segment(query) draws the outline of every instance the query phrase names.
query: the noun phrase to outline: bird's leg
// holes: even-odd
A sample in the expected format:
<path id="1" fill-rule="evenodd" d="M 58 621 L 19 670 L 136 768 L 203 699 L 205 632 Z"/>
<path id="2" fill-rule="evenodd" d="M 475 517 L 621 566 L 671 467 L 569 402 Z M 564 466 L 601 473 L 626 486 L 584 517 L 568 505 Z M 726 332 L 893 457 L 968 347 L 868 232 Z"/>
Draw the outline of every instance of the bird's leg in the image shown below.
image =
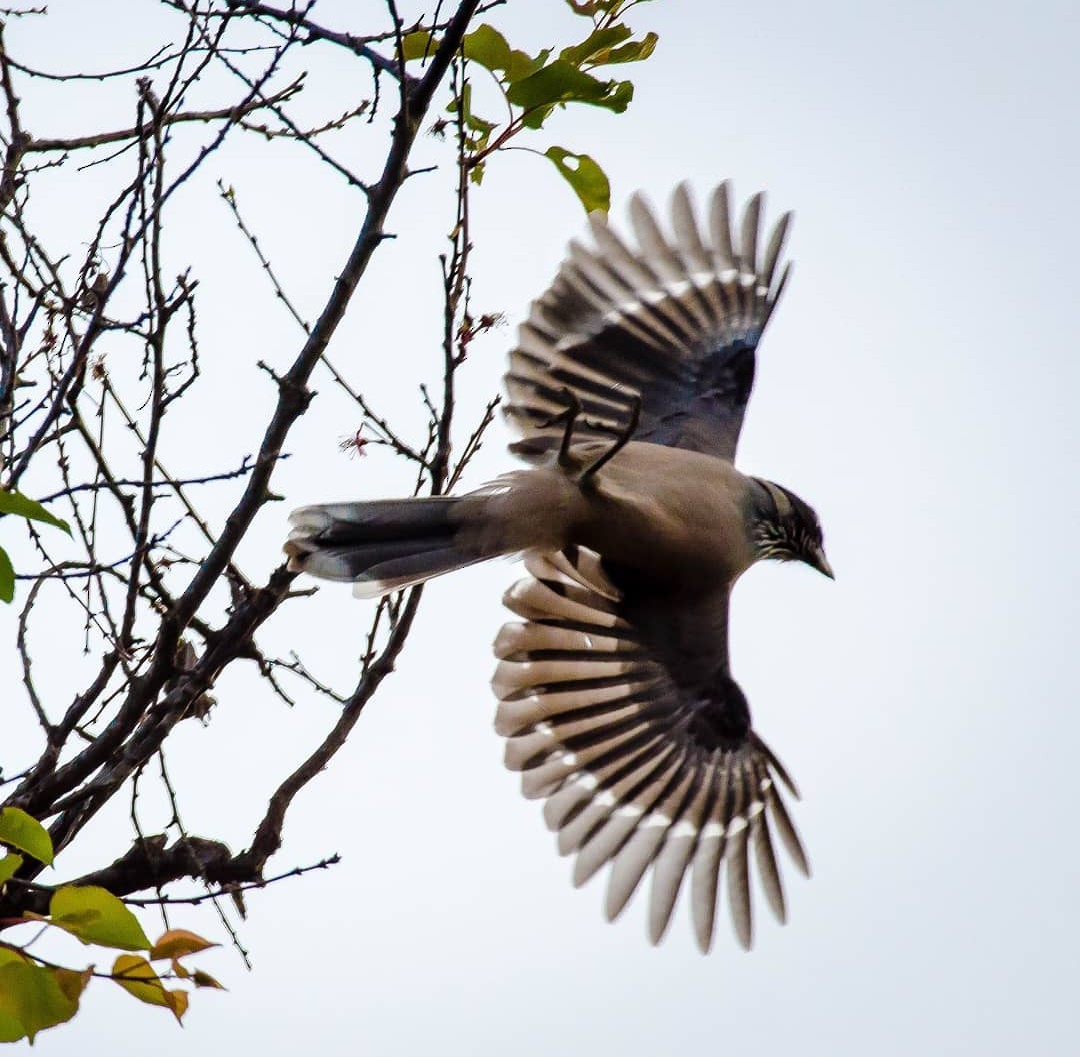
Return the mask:
<path id="1" fill-rule="evenodd" d="M 566 469 L 572 468 L 573 464 L 569 454 L 575 424 L 582 411 L 581 404 L 575 393 L 567 387 L 563 387 L 560 394 L 566 399 L 567 405 L 566 409 L 539 424 L 540 428 L 547 428 L 561 423 L 565 424 L 564 432 L 560 445 L 557 458 L 558 465 Z"/>
<path id="2" fill-rule="evenodd" d="M 579 480 L 583 482 L 594 475 L 618 453 L 631 439 L 637 428 L 640 418 L 642 403 L 640 396 L 634 395 L 631 399 L 629 420 L 624 428 L 617 433 L 616 438 L 611 447 L 581 473 Z"/>

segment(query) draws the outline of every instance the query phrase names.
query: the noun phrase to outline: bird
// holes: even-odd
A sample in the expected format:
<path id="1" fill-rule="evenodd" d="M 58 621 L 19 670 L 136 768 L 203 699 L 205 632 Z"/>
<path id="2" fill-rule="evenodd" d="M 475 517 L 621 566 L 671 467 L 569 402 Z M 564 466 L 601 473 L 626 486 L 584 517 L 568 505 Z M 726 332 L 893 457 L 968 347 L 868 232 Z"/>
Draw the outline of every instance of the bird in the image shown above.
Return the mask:
<path id="1" fill-rule="evenodd" d="M 810 866 L 782 794 L 800 795 L 781 762 L 753 728 L 747 699 L 731 673 L 728 646 L 729 600 L 735 580 L 760 560 L 798 561 L 833 579 L 817 513 L 790 489 L 734 468 L 736 447 L 754 380 L 757 348 L 792 270 L 781 263 L 792 214 L 781 216 L 762 246 L 763 191 L 734 218 L 729 181 L 713 190 L 701 220 L 685 182 L 672 194 L 668 234 L 641 193 L 629 199 L 631 239 L 620 235 L 602 212 L 589 216 L 590 243 L 573 240 L 552 285 L 529 309 L 504 374 L 506 420 L 516 436 L 509 449 L 526 464 L 465 495 L 315 504 L 293 511 L 286 549 L 291 570 L 351 584 L 359 597 L 376 598 L 497 556 L 522 556 L 526 574 L 503 597 L 516 619 L 504 625 L 495 639 L 496 732 L 505 738 L 505 764 L 520 773 L 524 796 L 544 801 L 543 814 L 562 855 L 573 855 L 575 886 L 609 866 L 604 911 L 612 921 L 650 874 L 646 927 L 654 945 L 667 932 L 680 891 L 685 891 L 697 945 L 710 950 L 724 875 L 735 938 L 748 950 L 753 940 L 752 865 L 771 910 L 784 922 L 786 903 L 774 837 L 805 876 Z"/>

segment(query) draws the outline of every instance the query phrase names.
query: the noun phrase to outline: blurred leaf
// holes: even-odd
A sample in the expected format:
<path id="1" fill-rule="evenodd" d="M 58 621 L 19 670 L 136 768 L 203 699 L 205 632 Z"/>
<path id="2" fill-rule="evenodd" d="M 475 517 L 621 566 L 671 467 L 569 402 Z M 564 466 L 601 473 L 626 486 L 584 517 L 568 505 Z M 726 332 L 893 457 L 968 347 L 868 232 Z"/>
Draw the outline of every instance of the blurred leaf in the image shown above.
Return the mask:
<path id="1" fill-rule="evenodd" d="M 64 886 L 54 893 L 50 902 L 50 915 L 53 923 L 87 944 L 92 943 L 124 950 L 148 950 L 151 945 L 136 917 L 115 895 L 98 886 Z"/>
<path id="2" fill-rule="evenodd" d="M 175 959 L 211 948 L 218 945 L 192 932 L 181 929 L 173 929 L 164 933 L 151 948 L 149 956 L 151 960 L 164 959 Z"/>
<path id="3" fill-rule="evenodd" d="M 620 113 L 625 110 L 633 95 L 633 85 L 628 81 L 602 81 L 580 70 L 565 60 L 557 59 L 537 72 L 510 86 L 507 91 L 507 100 L 524 109 L 523 125 L 535 129 L 541 127 L 554 106 L 574 102 L 602 107 Z"/>
<path id="4" fill-rule="evenodd" d="M 642 61 L 650 57 L 654 51 L 658 40 L 658 34 L 650 32 L 640 41 L 634 41 L 613 50 L 604 57 L 603 62 L 606 65 L 631 62 Z"/>
<path id="5" fill-rule="evenodd" d="M 418 60 L 431 57 L 439 47 L 439 40 L 426 30 L 418 30 L 407 34 L 402 39 L 402 48 L 405 61 Z"/>
<path id="6" fill-rule="evenodd" d="M 17 1016 L 8 1010 L 0 993 L 0 1042 L 13 1042 L 25 1037 L 26 1032 Z M 0 946 L 0 979 L 6 966 L 16 964 L 25 964 L 27 959 L 13 949 Z"/>
<path id="7" fill-rule="evenodd" d="M 510 102 L 524 108 L 529 108 L 566 101 L 579 101 L 600 102 L 611 90 L 611 85 L 585 73 L 563 59 L 558 59 L 509 87 L 507 95 Z"/>
<path id="8" fill-rule="evenodd" d="M 14 598 L 15 575 L 13 567 L 7 552 L 0 546 L 0 601 L 10 603 Z"/>
<path id="9" fill-rule="evenodd" d="M 188 1003 L 186 994 L 179 990 L 170 991 L 145 959 L 136 955 L 121 955 L 115 960 L 112 971 L 116 983 L 142 1002 L 168 1008 L 180 1022 Z"/>
<path id="10" fill-rule="evenodd" d="M 553 49 L 548 48 L 541 51 L 535 57 L 531 57 L 523 51 L 515 49 L 511 53 L 511 58 L 509 66 L 506 72 L 506 83 L 512 84 L 534 73 L 544 66 Z"/>
<path id="11" fill-rule="evenodd" d="M 11 514 L 35 521 L 46 523 L 61 529 L 70 536 L 71 531 L 67 522 L 53 515 L 41 504 L 15 491 L 7 491 L 0 488 L 0 514 Z"/>
<path id="12" fill-rule="evenodd" d="M 191 977 L 196 987 L 226 990 L 216 979 L 209 974 L 201 970 L 196 970 Z"/>
<path id="13" fill-rule="evenodd" d="M 504 75 L 500 80 L 507 84 L 511 84 L 534 73 L 544 66 L 553 49 L 545 49 L 534 57 L 521 50 L 512 49 L 501 33 L 488 24 L 483 24 L 464 37 L 463 46 L 465 57 L 483 66 L 491 72 Z"/>
<path id="14" fill-rule="evenodd" d="M 598 14 L 607 14 L 609 18 L 621 16 L 626 9 L 649 0 L 566 0 L 567 4 L 578 14 L 593 18 Z"/>
<path id="15" fill-rule="evenodd" d="M 616 113 L 623 113 L 632 101 L 634 93 L 634 86 L 631 81 L 625 81 L 612 82 L 615 88 L 602 105 Z"/>
<path id="16" fill-rule="evenodd" d="M 2 859 L 0 859 L 0 886 L 7 882 L 15 873 L 22 864 L 23 860 L 22 856 L 15 853 L 9 853 Z"/>
<path id="17" fill-rule="evenodd" d="M 466 83 L 463 87 L 459 99 L 452 101 L 447 108 L 450 113 L 457 113 L 460 105 L 462 120 L 466 128 L 477 135 L 469 136 L 469 146 L 472 151 L 481 151 L 486 147 L 491 131 L 496 128 L 496 123 L 485 121 L 472 111 L 472 93 L 470 84 Z"/>
<path id="18" fill-rule="evenodd" d="M 591 17 L 599 11 L 605 10 L 611 1 L 605 4 L 605 0 L 566 0 L 567 4 L 576 14 Z"/>
<path id="19" fill-rule="evenodd" d="M 5 807 L 0 812 L 0 843 L 6 844 L 19 851 L 27 853 L 37 860 L 47 865 L 52 865 L 54 856 L 52 842 L 47 830 L 35 819 L 19 808 Z"/>
<path id="20" fill-rule="evenodd" d="M 26 1034 L 20 1021 L 12 1014 L 3 1009 L 0 1002 L 0 1043 L 14 1042 L 24 1038 Z"/>
<path id="21" fill-rule="evenodd" d="M 62 992 L 71 1000 L 77 1002 L 93 976 L 93 968 L 88 968 L 82 972 L 64 968 L 58 968 L 53 971 Z"/>
<path id="22" fill-rule="evenodd" d="M 560 53 L 560 57 L 574 65 L 578 66 L 602 52 L 608 51 L 615 46 L 624 42 L 632 35 L 632 31 L 629 27 L 622 25 L 617 25 L 594 31 L 580 44 L 564 48 Z"/>
<path id="23" fill-rule="evenodd" d="M 182 990 L 165 990 L 168 997 L 167 1004 L 179 1023 L 182 1019 L 187 1010 L 189 1005 L 189 997 L 188 993 Z"/>
<path id="24" fill-rule="evenodd" d="M 18 1024 L 32 1042 L 37 1032 L 71 1019 L 78 1008 L 78 998 L 71 999 L 61 986 L 55 971 L 18 958 L 0 966 L 0 1030 L 10 1035 Z"/>
<path id="25" fill-rule="evenodd" d="M 575 154 L 557 146 L 552 146 L 545 153 L 577 194 L 587 213 L 598 211 L 605 213 L 610 209 L 610 184 L 602 168 L 587 154 Z"/>
<path id="26" fill-rule="evenodd" d="M 485 23 L 480 25 L 477 29 L 465 35 L 462 44 L 465 57 L 480 64 L 491 71 L 507 71 L 510 67 L 512 59 L 511 48 L 501 33 L 490 25 Z"/>
<path id="27" fill-rule="evenodd" d="M 465 124 L 471 130 L 480 134 L 485 140 L 492 130 L 496 127 L 496 123 L 486 121 L 471 111 L 465 118 Z"/>

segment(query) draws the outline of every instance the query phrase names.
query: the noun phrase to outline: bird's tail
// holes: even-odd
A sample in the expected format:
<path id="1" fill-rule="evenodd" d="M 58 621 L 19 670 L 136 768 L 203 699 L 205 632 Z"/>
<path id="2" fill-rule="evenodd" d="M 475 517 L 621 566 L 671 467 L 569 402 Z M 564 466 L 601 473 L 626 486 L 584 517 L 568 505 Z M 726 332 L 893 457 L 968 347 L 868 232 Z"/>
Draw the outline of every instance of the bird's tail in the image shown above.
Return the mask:
<path id="1" fill-rule="evenodd" d="M 290 515 L 292 530 L 285 546 L 290 569 L 326 579 L 351 582 L 358 597 L 374 598 L 424 582 L 433 577 L 497 556 L 501 549 L 463 537 L 460 504 L 467 499 L 448 497 L 420 497 L 407 499 L 315 505 L 299 508 Z"/>

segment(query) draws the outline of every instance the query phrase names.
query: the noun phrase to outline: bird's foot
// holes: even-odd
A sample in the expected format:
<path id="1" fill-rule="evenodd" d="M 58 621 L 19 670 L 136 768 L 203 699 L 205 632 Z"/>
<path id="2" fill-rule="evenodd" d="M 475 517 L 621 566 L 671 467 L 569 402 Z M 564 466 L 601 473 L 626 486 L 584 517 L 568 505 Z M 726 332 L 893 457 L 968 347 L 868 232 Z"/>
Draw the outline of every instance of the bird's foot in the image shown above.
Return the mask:
<path id="1" fill-rule="evenodd" d="M 614 434 L 615 440 L 607 450 L 581 473 L 579 480 L 583 482 L 592 477 L 618 453 L 632 438 L 639 423 L 642 404 L 641 397 L 635 394 L 631 399 L 630 410 L 630 417 L 626 424 L 615 429 L 594 425 L 593 428 L 600 429 Z"/>
<path id="2" fill-rule="evenodd" d="M 572 467 L 573 463 L 569 456 L 569 451 L 571 444 L 575 425 L 582 412 L 581 404 L 575 393 L 567 387 L 562 387 L 560 394 L 566 401 L 567 405 L 566 409 L 538 424 L 541 429 L 548 428 L 560 424 L 564 424 L 564 432 L 560 444 L 557 460 L 560 466 L 568 469 Z"/>

